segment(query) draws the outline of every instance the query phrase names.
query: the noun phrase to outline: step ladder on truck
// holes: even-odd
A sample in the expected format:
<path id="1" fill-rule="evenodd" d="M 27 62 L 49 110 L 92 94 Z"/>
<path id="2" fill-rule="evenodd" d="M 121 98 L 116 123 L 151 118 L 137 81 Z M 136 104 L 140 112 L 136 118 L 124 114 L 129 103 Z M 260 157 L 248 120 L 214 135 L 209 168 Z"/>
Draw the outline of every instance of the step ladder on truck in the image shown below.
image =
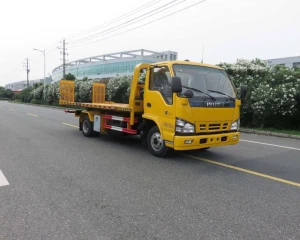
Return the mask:
<path id="1" fill-rule="evenodd" d="M 109 102 L 105 100 L 105 84 L 94 82 L 92 88 L 92 103 L 74 102 L 75 86 L 74 81 L 60 80 L 60 105 L 77 107 L 81 108 L 76 110 L 65 110 L 75 114 L 79 119 L 79 129 L 87 138 L 99 133 L 104 133 L 116 131 L 131 135 L 140 135 L 142 140 L 146 143 L 151 153 L 158 157 L 164 157 L 169 149 L 180 150 L 206 149 L 213 147 L 237 144 L 239 140 L 240 107 L 246 95 L 246 87 L 241 86 L 241 98 L 236 97 L 235 87 L 223 69 L 216 66 L 186 61 L 167 61 L 153 64 L 142 63 L 137 65 L 134 70 L 128 104 Z M 142 72 L 146 73 L 145 80 L 141 83 L 139 79 Z"/>

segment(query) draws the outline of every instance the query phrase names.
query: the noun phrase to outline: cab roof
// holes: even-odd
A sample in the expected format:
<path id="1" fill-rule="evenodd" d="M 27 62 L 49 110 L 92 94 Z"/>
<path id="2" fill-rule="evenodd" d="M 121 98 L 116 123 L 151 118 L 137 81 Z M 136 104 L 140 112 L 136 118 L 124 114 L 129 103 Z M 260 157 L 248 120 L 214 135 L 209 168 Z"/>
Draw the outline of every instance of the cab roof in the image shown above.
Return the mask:
<path id="1" fill-rule="evenodd" d="M 169 64 L 173 65 L 174 64 L 191 65 L 206 67 L 213 68 L 217 69 L 224 70 L 224 69 L 215 65 L 201 63 L 197 62 L 185 61 L 164 61 L 162 62 L 158 62 L 150 64 L 152 65 Z"/>

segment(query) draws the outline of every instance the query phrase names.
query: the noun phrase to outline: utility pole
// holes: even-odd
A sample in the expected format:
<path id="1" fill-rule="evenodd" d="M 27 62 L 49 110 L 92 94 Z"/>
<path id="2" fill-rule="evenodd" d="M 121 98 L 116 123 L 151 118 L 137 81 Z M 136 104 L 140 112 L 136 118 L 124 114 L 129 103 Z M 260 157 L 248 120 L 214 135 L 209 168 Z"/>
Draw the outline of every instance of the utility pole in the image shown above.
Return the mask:
<path id="1" fill-rule="evenodd" d="M 65 39 L 63 39 L 63 78 L 65 78 Z"/>
<path id="2" fill-rule="evenodd" d="M 29 73 L 30 71 L 29 66 L 29 62 L 28 58 L 25 59 L 26 63 L 25 61 L 24 66 L 26 71 L 27 79 L 27 89 L 29 86 Z"/>
<path id="3" fill-rule="evenodd" d="M 67 42 L 66 44 L 65 40 L 64 38 L 62 42 L 61 40 L 62 46 L 63 47 L 58 47 L 58 49 L 63 50 L 59 53 L 64 57 L 61 59 L 63 62 L 62 66 L 63 68 L 63 79 L 65 78 L 66 74 L 66 55 L 67 55 L 69 54 L 65 51 L 67 50 L 66 47 Z"/>

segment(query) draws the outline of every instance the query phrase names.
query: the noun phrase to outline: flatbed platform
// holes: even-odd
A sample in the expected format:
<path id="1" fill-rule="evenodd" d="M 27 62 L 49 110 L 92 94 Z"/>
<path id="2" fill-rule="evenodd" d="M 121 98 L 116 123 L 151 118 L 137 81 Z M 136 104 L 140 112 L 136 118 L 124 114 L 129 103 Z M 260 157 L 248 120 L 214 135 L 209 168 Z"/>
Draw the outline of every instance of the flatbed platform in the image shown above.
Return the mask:
<path id="1" fill-rule="evenodd" d="M 100 109 L 107 110 L 121 111 L 124 112 L 130 112 L 132 111 L 132 107 L 129 106 L 129 104 L 113 103 L 109 102 L 103 103 L 90 103 L 72 102 L 65 102 L 64 105 L 75 106 L 83 107 L 88 108 Z"/>

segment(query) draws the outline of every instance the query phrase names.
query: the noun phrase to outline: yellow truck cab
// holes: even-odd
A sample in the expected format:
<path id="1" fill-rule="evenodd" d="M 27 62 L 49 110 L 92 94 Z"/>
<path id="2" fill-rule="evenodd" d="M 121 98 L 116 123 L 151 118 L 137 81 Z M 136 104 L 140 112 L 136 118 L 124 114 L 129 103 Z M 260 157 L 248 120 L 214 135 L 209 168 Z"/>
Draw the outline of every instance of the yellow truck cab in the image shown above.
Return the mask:
<path id="1" fill-rule="evenodd" d="M 246 94 L 246 87 L 241 87 L 241 99 L 237 98 L 234 86 L 223 69 L 216 66 L 186 61 L 168 61 L 152 64 L 140 64 L 135 67 L 129 100 L 129 104 L 115 103 L 105 101 L 105 85 L 100 83 L 94 83 L 92 92 L 93 98 L 93 103 L 74 103 L 74 82 L 62 80 L 60 84 L 60 104 L 78 106 L 86 110 L 67 111 L 75 112 L 75 116 L 79 118 L 79 128 L 85 136 L 90 137 L 95 132 L 103 132 L 118 131 L 133 135 L 140 135 L 143 142 L 147 144 L 150 151 L 154 156 L 164 157 L 169 149 L 180 150 L 207 149 L 213 147 L 237 144 L 239 140 L 240 112 L 241 102 Z M 141 72 L 146 73 L 145 82 L 139 82 Z"/>

